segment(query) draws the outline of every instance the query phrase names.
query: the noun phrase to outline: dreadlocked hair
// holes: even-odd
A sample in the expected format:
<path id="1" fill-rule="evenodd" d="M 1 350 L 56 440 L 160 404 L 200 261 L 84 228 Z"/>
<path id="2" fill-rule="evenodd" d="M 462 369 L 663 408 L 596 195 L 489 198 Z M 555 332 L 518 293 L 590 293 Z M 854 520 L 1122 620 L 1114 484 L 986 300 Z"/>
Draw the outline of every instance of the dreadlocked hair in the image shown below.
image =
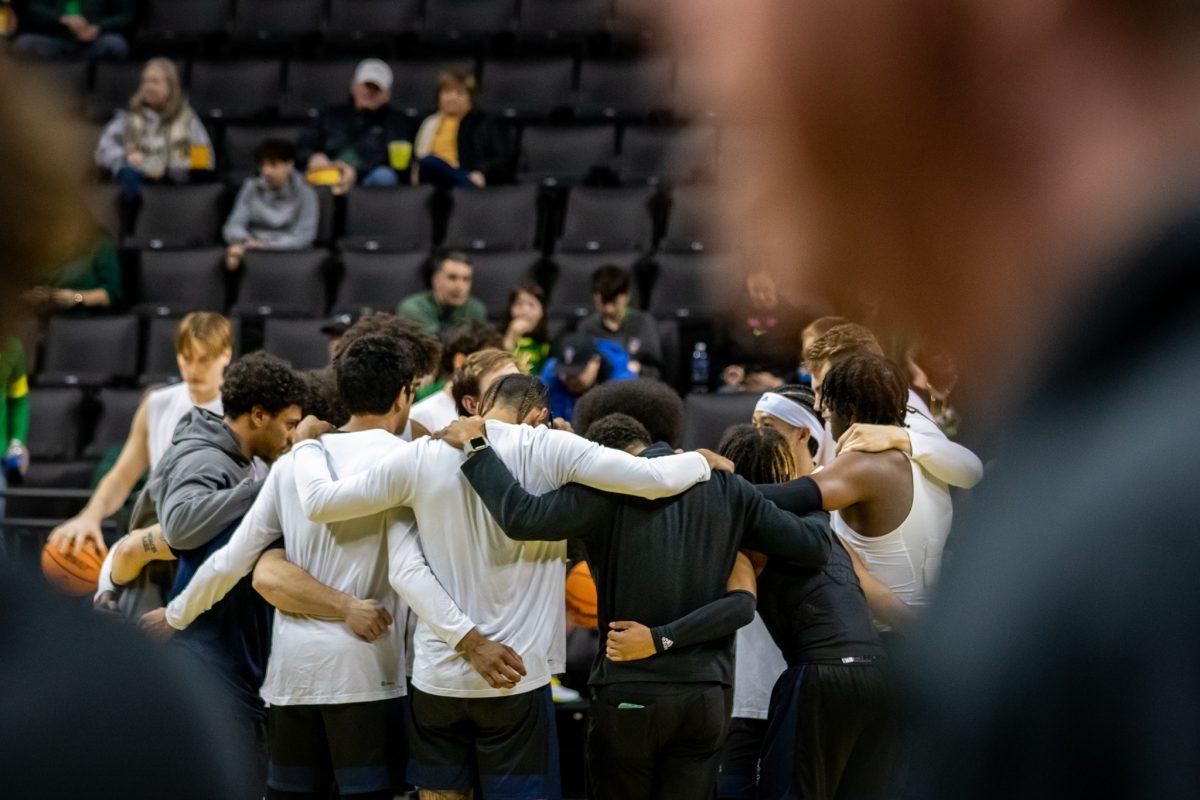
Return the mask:
<path id="1" fill-rule="evenodd" d="M 821 415 L 816 409 L 816 402 L 815 395 L 811 387 L 800 384 L 788 384 L 777 388 L 772 391 L 801 406 L 811 413 L 820 421 Z M 807 445 L 810 455 L 815 458 L 821 442 L 814 436 L 810 436 L 807 441 Z"/>
<path id="2" fill-rule="evenodd" d="M 786 482 L 795 477 L 796 468 L 790 449 L 782 434 L 772 428 L 759 428 L 751 424 L 738 424 L 727 429 L 718 447 L 718 453 L 734 462 L 736 473 L 752 483 L 761 484 L 774 484 Z"/>
<path id="3" fill-rule="evenodd" d="M 533 411 L 547 408 L 548 387 L 535 376 L 512 374 L 503 377 L 493 383 L 484 394 L 479 403 L 479 415 L 486 415 L 496 405 L 502 405 L 516 409 L 518 420 L 522 420 Z"/>
<path id="4" fill-rule="evenodd" d="M 882 356 L 870 353 L 858 353 L 836 363 L 825 377 L 821 387 L 823 405 L 849 422 L 895 426 L 903 425 L 906 414 L 908 380 L 898 366 Z"/>

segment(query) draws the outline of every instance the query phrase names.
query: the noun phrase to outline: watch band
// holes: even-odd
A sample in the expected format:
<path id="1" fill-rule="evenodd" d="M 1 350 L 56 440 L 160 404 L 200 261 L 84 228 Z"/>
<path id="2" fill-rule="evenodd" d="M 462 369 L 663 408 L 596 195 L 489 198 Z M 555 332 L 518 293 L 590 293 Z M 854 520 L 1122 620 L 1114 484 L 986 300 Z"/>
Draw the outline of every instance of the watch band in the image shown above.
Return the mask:
<path id="1" fill-rule="evenodd" d="M 464 451 L 469 454 L 473 454 L 488 448 L 490 447 L 490 443 L 484 435 L 479 437 L 475 437 L 469 440 L 464 448 Z"/>

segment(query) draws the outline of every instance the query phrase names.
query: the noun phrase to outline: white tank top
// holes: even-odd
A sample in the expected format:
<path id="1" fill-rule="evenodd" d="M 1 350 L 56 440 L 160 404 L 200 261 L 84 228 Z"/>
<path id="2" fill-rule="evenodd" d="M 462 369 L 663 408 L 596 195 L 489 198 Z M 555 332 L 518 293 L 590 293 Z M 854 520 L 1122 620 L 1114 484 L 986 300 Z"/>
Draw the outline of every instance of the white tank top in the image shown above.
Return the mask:
<path id="1" fill-rule="evenodd" d="M 920 465 L 910 460 L 913 483 L 913 501 L 908 515 L 896 529 L 882 536 L 866 537 L 853 530 L 836 511 L 832 515 L 831 526 L 841 539 L 854 548 L 869 571 L 908 605 L 921 606 L 928 604 L 931 590 L 940 569 L 942 551 L 952 522 L 952 506 L 949 492 L 945 485 L 929 477 Z"/>
<path id="2" fill-rule="evenodd" d="M 150 469 L 153 469 L 171 445 L 174 432 L 180 421 L 195 405 L 189 393 L 187 384 L 180 382 L 151 392 L 147 398 L 147 438 Z M 200 407 L 218 414 L 224 413 L 219 393 L 214 400 Z"/>
<path id="3" fill-rule="evenodd" d="M 760 616 L 756 611 L 753 622 L 737 630 L 733 709 L 731 716 L 735 718 L 767 720 L 768 716 L 769 702 L 775 683 L 787 667 L 784 657 L 768 631 Z"/>

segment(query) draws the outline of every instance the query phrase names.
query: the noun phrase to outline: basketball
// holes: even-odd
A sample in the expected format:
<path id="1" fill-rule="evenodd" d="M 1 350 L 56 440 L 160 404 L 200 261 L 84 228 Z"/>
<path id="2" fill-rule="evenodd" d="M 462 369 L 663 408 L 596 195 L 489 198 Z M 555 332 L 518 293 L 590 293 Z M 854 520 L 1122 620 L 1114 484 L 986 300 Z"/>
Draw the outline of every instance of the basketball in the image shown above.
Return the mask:
<path id="1" fill-rule="evenodd" d="M 581 561 L 571 568 L 566 579 L 566 606 L 568 617 L 573 623 L 581 627 L 597 628 L 597 593 L 595 584 L 586 561 Z"/>
<path id="2" fill-rule="evenodd" d="M 104 554 L 97 554 L 92 548 L 85 546 L 73 552 L 47 544 L 42 551 L 41 564 L 43 574 L 49 583 L 61 592 L 74 596 L 81 596 L 93 593 L 96 589 Z"/>

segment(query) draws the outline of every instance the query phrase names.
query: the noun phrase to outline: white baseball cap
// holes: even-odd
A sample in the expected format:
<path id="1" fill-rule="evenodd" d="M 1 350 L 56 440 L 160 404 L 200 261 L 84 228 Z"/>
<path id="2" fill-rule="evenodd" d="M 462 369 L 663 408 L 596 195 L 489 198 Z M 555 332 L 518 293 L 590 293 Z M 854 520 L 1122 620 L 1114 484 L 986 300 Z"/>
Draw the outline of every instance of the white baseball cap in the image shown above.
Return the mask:
<path id="1" fill-rule="evenodd" d="M 371 58 L 362 61 L 357 65 L 353 79 L 353 83 L 369 83 L 374 84 L 386 91 L 390 90 L 393 80 L 393 74 L 391 69 L 383 60 Z"/>

